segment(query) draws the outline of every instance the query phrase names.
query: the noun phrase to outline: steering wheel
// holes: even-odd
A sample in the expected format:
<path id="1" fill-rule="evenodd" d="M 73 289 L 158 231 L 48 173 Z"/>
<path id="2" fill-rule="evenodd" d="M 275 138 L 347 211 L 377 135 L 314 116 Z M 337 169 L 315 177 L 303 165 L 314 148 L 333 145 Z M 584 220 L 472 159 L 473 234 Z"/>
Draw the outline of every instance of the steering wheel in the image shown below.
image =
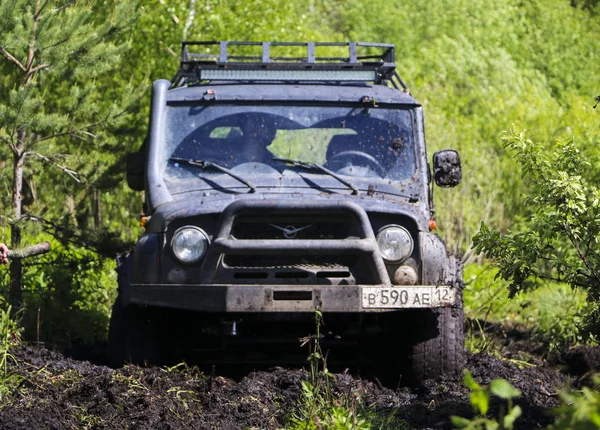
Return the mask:
<path id="1" fill-rule="evenodd" d="M 381 178 L 385 177 L 387 172 L 383 166 L 371 155 L 361 151 L 351 150 L 340 152 L 331 157 L 327 162 L 328 167 L 334 170 L 338 170 L 344 167 L 348 164 L 359 166 L 365 166 L 370 168 L 376 172 Z"/>

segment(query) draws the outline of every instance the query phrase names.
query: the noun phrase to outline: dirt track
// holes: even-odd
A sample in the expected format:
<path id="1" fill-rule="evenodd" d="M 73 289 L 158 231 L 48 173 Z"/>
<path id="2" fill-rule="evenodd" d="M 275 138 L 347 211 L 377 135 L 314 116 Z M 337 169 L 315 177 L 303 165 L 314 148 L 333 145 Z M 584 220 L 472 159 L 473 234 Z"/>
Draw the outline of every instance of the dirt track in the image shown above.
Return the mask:
<path id="1" fill-rule="evenodd" d="M 19 387 L 0 411 L 0 428 L 54 429 L 77 428 L 198 429 L 273 429 L 284 428 L 289 414 L 297 404 L 301 380 L 308 377 L 307 372 L 299 369 L 289 370 L 278 368 L 250 373 L 238 382 L 221 376 L 208 377 L 193 369 L 167 370 L 155 367 L 145 368 L 130 366 L 117 370 L 67 358 L 42 348 L 24 347 L 15 352 L 18 364 L 14 369 L 23 377 Z M 421 387 L 392 389 L 345 374 L 338 374 L 333 388 L 337 393 L 358 393 L 364 405 L 375 405 L 384 415 L 393 412 L 413 429 L 435 429 L 450 428 L 450 415 L 471 416 L 468 393 L 459 379 L 449 379 L 425 383 Z M 520 429 L 544 428 L 551 420 L 544 412 L 557 404 L 556 391 L 564 385 L 565 377 L 549 367 L 541 366 L 520 368 L 513 363 L 483 355 L 469 356 L 467 365 L 478 382 L 485 384 L 496 378 L 506 378 L 523 393 L 517 402 L 523 408 L 523 415 L 517 422 Z M 496 404 L 492 415 L 498 410 Z"/>

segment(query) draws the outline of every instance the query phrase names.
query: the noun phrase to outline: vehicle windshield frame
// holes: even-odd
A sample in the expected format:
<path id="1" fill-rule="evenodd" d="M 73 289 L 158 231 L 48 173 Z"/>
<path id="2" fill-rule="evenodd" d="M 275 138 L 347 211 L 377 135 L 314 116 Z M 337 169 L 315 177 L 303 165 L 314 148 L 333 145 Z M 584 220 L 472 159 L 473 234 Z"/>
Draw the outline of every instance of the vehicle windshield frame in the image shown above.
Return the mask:
<path id="1" fill-rule="evenodd" d="M 416 126 L 417 106 L 402 104 L 384 104 L 379 106 L 361 103 L 269 102 L 254 101 L 250 103 L 224 101 L 220 103 L 191 101 L 165 101 L 162 117 L 163 146 L 166 150 L 156 159 L 160 165 L 158 171 L 164 173 L 168 156 L 173 156 L 174 152 L 168 153 L 169 146 L 166 142 L 169 131 L 172 126 L 168 113 L 178 109 L 205 111 L 210 109 L 223 110 L 218 115 L 214 113 L 211 120 L 204 120 L 195 129 L 199 129 L 212 121 L 231 115 L 254 109 L 261 114 L 274 109 L 286 110 L 290 112 L 304 109 L 318 113 L 327 110 L 366 115 L 375 120 L 382 122 L 382 115 L 396 116 L 400 119 L 390 123 L 408 134 L 406 145 L 410 159 L 410 174 L 400 180 L 373 175 L 369 170 L 365 176 L 347 175 L 339 172 L 335 172 L 362 191 L 371 190 L 374 184 L 380 184 L 379 188 L 384 192 L 401 195 L 416 194 L 413 192 L 409 193 L 405 190 L 418 174 L 420 167 L 419 155 L 421 145 L 418 127 Z M 214 190 L 219 191 L 238 188 L 242 185 L 236 180 L 227 181 L 226 174 L 217 170 L 207 170 L 200 172 L 196 169 L 195 177 L 189 177 L 184 180 L 173 181 L 165 173 L 163 180 L 171 195 L 180 194 L 190 191 Z M 316 171 L 309 172 L 300 168 L 273 161 L 271 171 L 263 170 L 254 170 L 236 171 L 236 173 L 256 184 L 258 191 L 271 187 L 255 180 L 257 176 L 263 174 L 278 182 L 281 189 L 281 178 L 284 170 L 304 171 L 305 175 L 329 177 L 331 179 L 330 175 Z M 344 116 L 331 114 L 329 117 L 305 126 L 305 130 L 325 129 L 331 126 L 327 121 L 336 121 Z M 336 192 L 349 188 L 336 180 L 329 180 L 330 184 L 323 186 Z M 301 126 L 295 127 L 288 123 L 281 129 L 285 131 L 303 130 Z M 289 154 L 274 154 L 282 158 L 294 158 L 305 163 L 314 161 L 287 156 Z M 203 155 L 191 157 L 187 154 L 189 159 L 206 159 Z M 217 176 L 226 177 L 217 180 Z M 291 185 L 291 188 L 303 188 Z M 235 110 L 234 114 L 228 111 Z M 210 180 L 206 181 L 207 176 Z"/>

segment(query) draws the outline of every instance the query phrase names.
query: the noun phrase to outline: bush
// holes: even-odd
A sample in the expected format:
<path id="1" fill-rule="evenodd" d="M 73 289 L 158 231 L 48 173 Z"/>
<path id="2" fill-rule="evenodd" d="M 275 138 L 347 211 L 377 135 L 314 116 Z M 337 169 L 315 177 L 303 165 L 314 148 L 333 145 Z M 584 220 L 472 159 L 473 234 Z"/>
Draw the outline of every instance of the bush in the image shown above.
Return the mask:
<path id="1" fill-rule="evenodd" d="M 482 223 L 479 233 L 474 238 L 475 251 L 487 254 L 499 268 L 498 276 L 508 282 L 510 298 L 518 292 L 536 288 L 542 282 L 552 281 L 586 289 L 590 300 L 597 301 L 600 294 L 600 198 L 600 192 L 594 181 L 598 173 L 583 151 L 572 139 L 560 140 L 549 150 L 527 138 L 525 133 L 512 130 L 503 137 L 506 147 L 521 166 L 523 174 L 529 185 L 529 191 L 525 201 L 531 213 L 518 232 L 510 232 L 504 235 Z"/>
<path id="2" fill-rule="evenodd" d="M 90 345 L 106 340 L 108 324 L 112 304 L 116 296 L 117 283 L 116 279 L 115 264 L 113 260 L 104 258 L 92 251 L 81 247 L 65 247 L 53 240 L 51 252 L 43 256 L 24 260 L 23 293 L 24 306 L 22 316 L 25 340 L 44 342 L 63 350 L 76 345 Z M 8 275 L 6 270 L 2 285 L 5 295 L 8 288 Z"/>
<path id="3" fill-rule="evenodd" d="M 482 327 L 484 323 L 498 324 L 505 328 L 513 328 L 529 331 L 534 339 L 544 342 L 551 350 L 585 342 L 584 330 L 587 321 L 594 317 L 596 305 L 588 301 L 586 290 L 582 288 L 572 288 L 567 285 L 553 282 L 543 282 L 532 291 L 522 291 L 509 299 L 508 282 L 498 278 L 498 269 L 487 263 L 482 265 L 473 264 L 465 266 L 465 286 L 464 295 L 465 313 L 473 322 L 476 339 L 471 338 L 467 340 L 467 344 L 474 353 L 482 350 L 489 353 L 493 345 L 486 345 L 493 341 L 480 336 L 483 329 L 477 326 L 477 320 Z"/>

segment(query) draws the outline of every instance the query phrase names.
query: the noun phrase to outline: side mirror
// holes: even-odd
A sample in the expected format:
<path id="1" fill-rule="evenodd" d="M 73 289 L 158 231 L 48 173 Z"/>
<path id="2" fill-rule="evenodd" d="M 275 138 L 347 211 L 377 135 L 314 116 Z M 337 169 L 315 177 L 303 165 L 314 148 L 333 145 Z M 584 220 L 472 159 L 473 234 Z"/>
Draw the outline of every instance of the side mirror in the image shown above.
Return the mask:
<path id="1" fill-rule="evenodd" d="M 461 182 L 462 176 L 460 157 L 457 151 L 450 149 L 446 149 L 435 152 L 433 156 L 434 179 L 437 185 L 441 187 L 453 187 L 457 185 Z"/>
<path id="2" fill-rule="evenodd" d="M 136 152 L 127 155 L 126 162 L 127 166 L 126 171 L 126 177 L 128 185 L 132 190 L 137 191 L 143 191 L 145 188 L 144 175 L 146 154 L 143 152 Z"/>

